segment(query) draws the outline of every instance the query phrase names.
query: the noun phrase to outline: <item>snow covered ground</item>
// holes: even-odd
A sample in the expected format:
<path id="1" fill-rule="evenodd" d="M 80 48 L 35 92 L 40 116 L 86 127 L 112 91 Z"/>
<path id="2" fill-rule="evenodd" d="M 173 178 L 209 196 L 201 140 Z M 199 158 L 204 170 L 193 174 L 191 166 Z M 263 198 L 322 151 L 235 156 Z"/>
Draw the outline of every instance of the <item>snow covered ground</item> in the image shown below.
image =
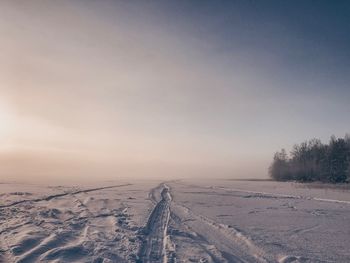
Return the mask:
<path id="1" fill-rule="evenodd" d="M 155 181 L 115 181 L 65 186 L 10 183 L 0 183 L 0 262 L 207 262 L 350 262 L 350 191 L 346 189 L 339 189 L 308 187 L 301 184 L 260 181 L 198 180 L 176 180 L 167 182 Z"/>

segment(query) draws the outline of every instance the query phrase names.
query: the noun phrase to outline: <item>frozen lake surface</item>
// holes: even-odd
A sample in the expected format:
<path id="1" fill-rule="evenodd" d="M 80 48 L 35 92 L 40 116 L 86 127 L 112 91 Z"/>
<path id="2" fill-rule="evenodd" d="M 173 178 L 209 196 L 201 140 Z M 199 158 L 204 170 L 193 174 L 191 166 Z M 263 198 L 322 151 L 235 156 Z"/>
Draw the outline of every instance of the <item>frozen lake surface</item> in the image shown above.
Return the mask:
<path id="1" fill-rule="evenodd" d="M 50 185 L 7 183 L 0 183 L 0 262 L 176 262 L 350 262 L 350 190 L 322 187 L 310 187 L 301 184 L 264 181 L 200 180 L 177 180 L 164 182 L 148 180 L 150 181 L 115 181 L 74 185 Z"/>

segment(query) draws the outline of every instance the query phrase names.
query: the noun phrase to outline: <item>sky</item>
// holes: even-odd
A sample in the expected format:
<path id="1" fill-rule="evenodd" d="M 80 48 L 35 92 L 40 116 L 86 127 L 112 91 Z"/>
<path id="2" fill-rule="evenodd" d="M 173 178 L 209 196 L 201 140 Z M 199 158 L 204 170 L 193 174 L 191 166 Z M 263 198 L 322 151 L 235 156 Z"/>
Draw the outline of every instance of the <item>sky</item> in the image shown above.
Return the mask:
<path id="1" fill-rule="evenodd" d="M 88 1 L 2 0 L 0 7 L 0 180 L 88 179 L 149 178 L 185 178 L 189 176 L 219 178 L 265 178 L 274 152 L 282 148 L 290 150 L 293 144 L 316 137 L 327 143 L 331 135 L 342 136 L 350 132 L 349 114 L 350 110 L 350 3 L 346 1 L 196 1 Z"/>

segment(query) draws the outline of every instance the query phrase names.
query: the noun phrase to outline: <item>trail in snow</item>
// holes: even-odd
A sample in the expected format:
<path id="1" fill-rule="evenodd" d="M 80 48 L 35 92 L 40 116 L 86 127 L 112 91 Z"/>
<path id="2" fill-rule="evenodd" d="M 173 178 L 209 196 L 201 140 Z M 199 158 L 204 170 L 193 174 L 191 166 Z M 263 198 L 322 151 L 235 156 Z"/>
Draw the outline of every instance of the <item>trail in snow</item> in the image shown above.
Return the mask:
<path id="1" fill-rule="evenodd" d="M 311 200 L 316 201 L 333 203 L 350 204 L 350 201 L 331 199 L 312 197 L 302 196 L 290 195 L 286 194 L 272 193 L 256 191 L 246 190 L 234 188 L 218 187 L 213 187 L 215 188 L 235 192 L 248 193 L 253 195 L 247 196 L 243 196 L 246 198 L 260 198 L 275 198 L 284 199 L 282 198 L 289 199 L 300 199 Z"/>
<path id="2" fill-rule="evenodd" d="M 188 260 L 179 254 L 180 258 L 176 258 L 175 253 L 175 247 L 170 240 L 167 232 L 169 225 L 170 213 L 173 218 L 177 218 L 177 223 L 174 224 L 175 228 L 170 233 L 177 239 L 180 232 L 182 237 L 186 237 L 187 241 L 192 248 L 191 249 L 202 249 L 202 258 L 206 263 L 205 258 L 209 256 L 211 262 L 268 262 L 265 252 L 255 246 L 252 241 L 237 230 L 215 222 L 201 215 L 196 214 L 186 207 L 173 203 L 169 187 L 163 183 L 150 192 L 149 197 L 155 204 L 144 230 L 145 236 L 144 241 L 139 254 L 140 262 L 149 263 L 157 263 L 176 262 L 176 260 Z M 187 226 L 183 233 L 177 229 L 182 225 Z M 197 246 L 200 240 L 201 245 Z"/>
<path id="3" fill-rule="evenodd" d="M 109 186 L 94 188 L 87 189 L 74 191 L 61 193 L 40 198 L 32 199 L 27 199 L 18 201 L 8 204 L 4 205 L 0 205 L 0 208 L 6 208 L 11 207 L 16 205 L 25 203 L 30 202 L 50 201 L 51 200 L 55 198 L 62 197 L 68 195 L 72 195 L 76 194 L 85 193 L 107 189 L 120 187 L 132 185 L 130 184 L 123 184 L 121 185 L 117 185 Z"/>
<path id="4" fill-rule="evenodd" d="M 209 244 L 216 248 L 228 262 L 271 262 L 272 257 L 268 255 L 261 249 L 254 245 L 250 239 L 234 228 L 216 222 L 202 215 L 197 214 L 188 208 L 174 203 L 172 206 L 172 213 L 182 220 L 182 224 L 186 225 Z"/>
<path id="5" fill-rule="evenodd" d="M 167 244 L 167 233 L 170 215 L 170 209 L 171 197 L 168 186 L 162 183 L 161 199 L 156 205 L 151 213 L 144 231 L 146 235 L 145 239 L 141 248 L 139 255 L 142 263 L 163 263 L 167 262 L 167 254 L 166 250 Z M 154 195 L 153 191 L 152 193 L 153 197 Z"/>
<path id="6" fill-rule="evenodd" d="M 209 184 L 205 182 L 197 182 L 204 186 L 179 182 L 169 183 L 172 191 L 173 200 L 170 206 L 172 217 L 176 222 L 173 226 L 171 221 L 169 234 L 175 243 L 177 256 L 181 262 L 199 262 L 198 259 L 202 259 L 206 262 L 276 262 L 280 263 L 295 262 L 337 262 L 341 259 L 347 259 L 349 255 L 346 244 L 348 240 L 349 226 L 347 219 L 350 202 L 345 194 L 341 195 L 344 199 L 333 193 L 297 191 L 293 188 L 282 185 L 285 193 L 274 193 L 276 185 L 246 185 L 251 188 L 256 187 L 256 189 L 248 189 L 227 185 L 220 186 L 213 183 Z M 332 254 L 320 252 L 316 249 L 322 246 L 333 251 Z M 198 256 L 201 252 L 201 258 L 191 256 L 191 251 L 195 251 Z M 327 237 L 332 233 L 337 233 L 337 237 Z M 209 251 L 202 251 L 209 247 L 214 248 Z M 181 261 L 185 255 L 188 260 Z M 204 248 L 200 252 L 198 245 Z M 342 225 L 339 228 L 336 224 Z M 257 210 L 259 214 L 254 213 Z"/>

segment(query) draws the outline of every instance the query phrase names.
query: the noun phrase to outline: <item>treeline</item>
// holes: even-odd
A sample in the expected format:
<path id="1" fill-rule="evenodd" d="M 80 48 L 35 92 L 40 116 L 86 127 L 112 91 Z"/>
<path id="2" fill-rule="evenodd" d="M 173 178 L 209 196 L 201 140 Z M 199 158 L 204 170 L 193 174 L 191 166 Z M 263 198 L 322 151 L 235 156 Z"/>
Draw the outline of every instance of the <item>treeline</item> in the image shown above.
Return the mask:
<path id="1" fill-rule="evenodd" d="M 336 183 L 350 183 L 350 135 L 347 135 L 343 138 L 337 138 L 333 135 L 328 144 L 324 144 L 318 139 L 314 139 L 295 145 L 289 154 L 283 149 L 279 152 L 275 153 L 273 161 L 269 169 L 269 173 L 272 179 L 280 181 L 285 181 L 292 180 L 306 182 L 316 181 Z"/>

